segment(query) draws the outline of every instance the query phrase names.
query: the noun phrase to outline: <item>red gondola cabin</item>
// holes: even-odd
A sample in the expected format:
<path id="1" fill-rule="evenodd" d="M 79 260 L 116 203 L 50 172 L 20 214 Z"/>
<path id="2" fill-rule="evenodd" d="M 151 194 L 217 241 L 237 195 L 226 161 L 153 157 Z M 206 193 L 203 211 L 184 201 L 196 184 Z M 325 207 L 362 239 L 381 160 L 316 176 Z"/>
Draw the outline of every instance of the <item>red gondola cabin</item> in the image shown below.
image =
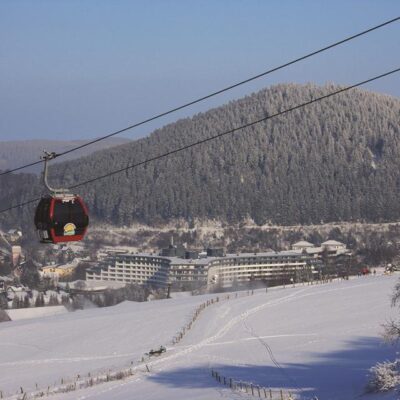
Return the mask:
<path id="1" fill-rule="evenodd" d="M 36 209 L 34 222 L 39 234 L 40 239 L 42 243 L 55 243 L 75 241 L 79 241 L 83 239 L 87 229 L 89 221 L 88 212 L 86 206 L 81 198 L 75 195 L 46 196 L 41 199 Z"/>

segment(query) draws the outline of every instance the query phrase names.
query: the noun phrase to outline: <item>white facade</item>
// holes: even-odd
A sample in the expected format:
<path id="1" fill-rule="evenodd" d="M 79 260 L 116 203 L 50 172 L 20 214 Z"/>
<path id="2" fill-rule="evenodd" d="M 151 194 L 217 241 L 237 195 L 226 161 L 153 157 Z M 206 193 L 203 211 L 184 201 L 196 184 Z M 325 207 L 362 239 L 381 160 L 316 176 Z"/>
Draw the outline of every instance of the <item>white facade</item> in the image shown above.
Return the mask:
<path id="1" fill-rule="evenodd" d="M 169 281 L 171 283 L 194 282 L 200 281 L 207 282 L 207 275 L 209 260 L 205 259 L 187 260 L 186 259 L 172 258 L 170 266 Z"/>
<path id="2" fill-rule="evenodd" d="M 86 280 L 103 281 L 111 281 L 144 285 L 164 286 L 169 284 L 180 283 L 201 282 L 210 284 L 221 283 L 227 287 L 235 281 L 240 282 L 255 280 L 298 279 L 305 274 L 312 274 L 317 261 L 303 252 L 293 251 L 285 252 L 245 253 L 220 257 L 210 257 L 191 260 L 174 257 L 157 256 L 149 254 L 140 254 L 124 253 L 111 254 L 98 266 L 87 269 Z"/>
<path id="3" fill-rule="evenodd" d="M 322 250 L 331 251 L 346 250 L 346 245 L 343 243 L 333 240 L 329 240 L 321 244 L 321 247 L 324 249 Z"/>
<path id="4" fill-rule="evenodd" d="M 145 254 L 132 254 L 127 253 L 123 254 L 117 254 L 108 256 L 99 266 L 88 269 L 86 275 L 86 280 L 112 281 L 128 283 L 164 286 L 167 282 L 169 271 L 170 262 L 167 258 Z"/>
<path id="5" fill-rule="evenodd" d="M 293 251 L 286 252 L 250 253 L 245 253 L 234 255 L 228 255 L 223 259 L 218 259 L 212 262 L 208 271 L 208 284 L 220 283 L 223 286 L 231 286 L 233 282 L 244 282 L 254 280 L 264 280 L 268 281 L 283 280 L 283 281 L 292 279 L 295 281 L 300 280 L 307 275 L 310 278 L 312 274 L 316 272 L 312 260 L 301 252 Z"/>

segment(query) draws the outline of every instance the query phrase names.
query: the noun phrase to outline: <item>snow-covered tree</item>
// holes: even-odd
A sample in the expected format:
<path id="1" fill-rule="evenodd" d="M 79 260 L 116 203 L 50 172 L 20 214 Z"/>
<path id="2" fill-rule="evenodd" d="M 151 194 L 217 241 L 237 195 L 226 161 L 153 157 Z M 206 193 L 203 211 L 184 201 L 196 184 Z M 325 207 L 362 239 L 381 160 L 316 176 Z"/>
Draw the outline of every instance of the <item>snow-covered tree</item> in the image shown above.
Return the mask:
<path id="1" fill-rule="evenodd" d="M 51 294 L 51 296 L 50 296 L 48 305 L 51 306 L 55 306 L 59 305 L 59 301 L 57 295 L 55 294 Z"/>
<path id="2" fill-rule="evenodd" d="M 369 370 L 371 375 L 367 388 L 370 392 L 378 392 L 387 391 L 395 388 L 400 385 L 400 359 L 396 359 L 392 362 L 388 361 L 377 364 Z M 400 319 L 396 320 L 392 320 L 384 325 L 384 339 L 390 343 L 394 343 L 400 341 Z M 400 280 L 396 285 L 392 297 L 392 306 L 394 307 L 398 305 L 400 301 Z"/>
<path id="3" fill-rule="evenodd" d="M 396 319 L 398 320 L 391 320 L 387 323 L 384 326 L 385 330 L 384 335 L 385 340 L 389 342 L 396 342 L 400 340 L 400 319 Z M 394 307 L 398 305 L 399 305 L 400 299 L 400 282 L 399 280 L 394 289 L 394 291 L 392 297 L 392 306 Z"/>
<path id="4" fill-rule="evenodd" d="M 400 384 L 400 361 L 398 360 L 392 362 L 387 362 L 379 363 L 370 369 L 371 374 L 371 378 L 368 386 L 368 390 L 372 392 L 377 392 L 388 391 L 394 388 Z"/>

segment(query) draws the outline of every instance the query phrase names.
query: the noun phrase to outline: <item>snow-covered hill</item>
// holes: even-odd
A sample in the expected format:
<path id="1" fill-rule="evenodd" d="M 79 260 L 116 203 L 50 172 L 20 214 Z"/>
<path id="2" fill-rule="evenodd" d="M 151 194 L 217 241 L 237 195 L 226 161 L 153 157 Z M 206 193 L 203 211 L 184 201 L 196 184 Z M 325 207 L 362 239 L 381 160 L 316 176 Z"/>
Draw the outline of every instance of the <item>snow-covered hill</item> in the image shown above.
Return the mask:
<path id="1" fill-rule="evenodd" d="M 77 376 L 97 376 L 101 371 L 116 370 L 131 367 L 134 375 L 124 380 L 111 382 L 68 393 L 55 395 L 53 399 L 121 399 L 135 398 L 143 400 L 158 399 L 192 399 L 243 398 L 243 394 L 231 391 L 211 377 L 211 368 L 228 377 L 266 387 L 279 388 L 297 393 L 300 399 L 309 399 L 316 395 L 321 400 L 345 400 L 359 398 L 363 393 L 369 368 L 377 362 L 394 358 L 394 349 L 384 345 L 380 339 L 381 325 L 391 316 L 396 315 L 396 310 L 390 308 L 390 298 L 397 276 L 374 276 L 320 285 L 279 288 L 255 291 L 253 295 L 242 292 L 227 299 L 225 294 L 219 295 L 220 301 L 203 310 L 192 328 L 178 344 L 172 346 L 171 339 L 192 317 L 195 307 L 217 295 L 201 296 L 144 303 L 125 303 L 106 309 L 94 309 L 39 319 L 4 323 L 0 325 L 0 389 L 7 394 L 16 393 L 21 386 L 25 391 L 34 391 L 37 383 L 39 388 L 54 387 Z M 140 362 L 144 353 L 161 345 L 167 345 L 167 352 L 160 357 Z M 369 395 L 368 399 L 395 398 Z"/>

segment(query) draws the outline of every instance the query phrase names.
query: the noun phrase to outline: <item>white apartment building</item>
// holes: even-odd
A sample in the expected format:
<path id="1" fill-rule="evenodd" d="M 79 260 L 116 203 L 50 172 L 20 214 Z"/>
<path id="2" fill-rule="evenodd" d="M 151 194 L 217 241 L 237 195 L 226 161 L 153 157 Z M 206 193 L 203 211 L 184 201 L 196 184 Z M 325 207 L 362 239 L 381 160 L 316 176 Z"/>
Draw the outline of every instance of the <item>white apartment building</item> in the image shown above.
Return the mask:
<path id="1" fill-rule="evenodd" d="M 312 275 L 318 272 L 319 262 L 300 251 L 292 251 L 253 253 L 227 254 L 226 257 L 217 259 L 211 262 L 208 271 L 208 284 L 220 283 L 223 286 L 231 286 L 233 282 L 243 282 L 255 280 L 263 280 L 268 282 L 281 280 L 294 282 L 302 280 L 312 279 Z"/>
<path id="2" fill-rule="evenodd" d="M 149 254 L 116 253 L 108 255 L 98 266 L 92 267 L 87 270 L 86 275 L 86 280 L 109 281 L 114 281 L 126 283 L 132 283 L 142 285 L 148 285 L 163 286 L 167 283 L 170 267 L 170 260 L 167 258 Z"/>
<path id="3" fill-rule="evenodd" d="M 195 259 L 186 259 L 175 257 L 158 256 L 153 254 L 111 253 L 98 265 L 87 270 L 86 279 L 98 281 L 112 281 L 142 285 L 165 286 L 169 284 L 201 282 L 211 285 L 218 283 L 229 287 L 234 281 L 241 282 L 256 280 L 264 280 L 271 281 L 292 279 L 296 281 L 307 278 L 311 279 L 312 274 L 317 272 L 316 267 L 319 261 L 302 252 L 292 250 L 281 252 L 253 253 L 229 254 L 222 257 L 210 257 Z"/>

